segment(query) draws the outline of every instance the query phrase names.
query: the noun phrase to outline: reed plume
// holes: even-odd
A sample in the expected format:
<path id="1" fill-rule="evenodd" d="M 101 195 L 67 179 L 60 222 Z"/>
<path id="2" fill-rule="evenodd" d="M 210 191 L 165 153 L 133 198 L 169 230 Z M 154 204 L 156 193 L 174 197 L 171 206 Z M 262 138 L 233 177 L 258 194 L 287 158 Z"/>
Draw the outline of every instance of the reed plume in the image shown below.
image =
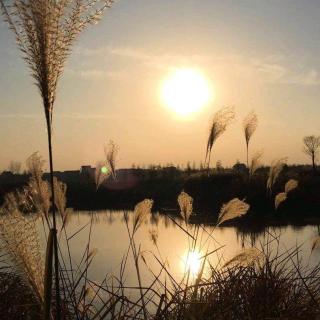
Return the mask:
<path id="1" fill-rule="evenodd" d="M 282 159 L 273 160 L 270 167 L 267 183 L 267 189 L 271 195 L 272 192 L 272 189 L 279 175 L 286 164 L 287 158 L 280 158 Z"/>
<path id="2" fill-rule="evenodd" d="M 99 161 L 101 162 L 97 162 L 95 170 L 95 179 L 96 189 L 98 189 L 105 180 L 110 176 L 110 172 L 107 168 L 106 163 L 103 161 Z"/>
<path id="3" fill-rule="evenodd" d="M 54 178 L 54 182 L 55 200 L 55 204 L 58 211 L 61 217 L 63 227 L 67 222 L 68 218 L 68 214 L 69 212 L 66 207 L 67 201 L 66 197 L 67 185 L 64 183 L 60 181 L 55 177 Z"/>
<path id="4" fill-rule="evenodd" d="M 279 205 L 287 199 L 287 196 L 290 192 L 298 187 L 298 181 L 294 179 L 289 179 L 285 185 L 284 192 L 282 192 L 276 195 L 275 200 L 275 209 L 278 209 Z"/>
<path id="5" fill-rule="evenodd" d="M 285 192 L 281 192 L 277 194 L 275 198 L 275 209 L 278 209 L 279 205 L 287 199 L 287 193 Z"/>
<path id="6" fill-rule="evenodd" d="M 48 215 L 51 205 L 51 200 L 50 202 L 51 195 L 50 184 L 42 179 L 43 171 L 43 167 L 45 162 L 39 154 L 38 152 L 35 152 L 27 159 L 26 164 L 27 169 L 31 176 L 26 189 L 29 195 L 28 199 L 32 204 L 39 214 L 43 216 L 47 222 L 49 227 Z"/>
<path id="7" fill-rule="evenodd" d="M 287 194 L 298 187 L 298 181 L 294 179 L 290 179 L 285 185 L 285 191 Z"/>
<path id="8" fill-rule="evenodd" d="M 145 199 L 137 204 L 136 205 L 134 209 L 133 218 L 133 234 L 138 230 L 141 225 L 145 220 L 147 216 L 151 215 L 151 211 L 153 204 L 153 200 L 149 199 Z"/>
<path id="9" fill-rule="evenodd" d="M 245 202 L 238 199 L 239 198 L 235 198 L 231 200 L 228 203 L 223 205 L 219 213 L 217 225 L 221 225 L 223 222 L 245 215 L 248 211 L 250 207 L 250 205 Z"/>
<path id="10" fill-rule="evenodd" d="M 250 113 L 244 118 L 243 123 L 243 127 L 245 136 L 246 144 L 247 164 L 247 168 L 249 168 L 249 144 L 250 140 L 256 129 L 258 124 L 258 120 L 257 116 L 253 110 L 251 113 Z"/>
<path id="11" fill-rule="evenodd" d="M 312 242 L 311 248 L 311 252 L 320 247 L 320 236 L 318 236 L 314 238 Z"/>
<path id="12" fill-rule="evenodd" d="M 157 246 L 158 236 L 158 230 L 153 228 L 149 230 L 149 237 L 152 243 L 156 246 Z"/>
<path id="13" fill-rule="evenodd" d="M 115 143 L 111 140 L 110 139 L 108 146 L 105 146 L 105 152 L 106 162 L 111 174 L 114 179 L 116 178 L 116 157 L 118 152 L 118 148 Z"/>
<path id="14" fill-rule="evenodd" d="M 239 267 L 248 267 L 253 265 L 257 263 L 261 263 L 264 258 L 264 254 L 259 250 L 257 248 L 251 247 L 253 248 L 247 248 L 235 256 L 223 265 L 225 266 L 223 267 L 228 267 L 232 266 Z"/>
<path id="15" fill-rule="evenodd" d="M 180 213 L 186 224 L 188 222 L 193 210 L 193 198 L 186 193 L 187 192 L 182 191 L 179 195 L 177 200 L 180 208 Z"/>
<path id="16" fill-rule="evenodd" d="M 5 206 L 1 208 L 0 217 L 0 239 L 2 243 L 2 248 L 8 255 L 12 262 L 12 266 L 24 281 L 24 282 L 30 286 L 32 292 L 37 299 L 40 305 L 44 302 L 44 280 L 43 260 L 39 237 L 36 225 L 36 219 L 30 217 L 26 218 L 18 209 L 20 203 L 26 200 L 21 198 L 16 200 L 16 204 L 12 207 Z"/>
<path id="17" fill-rule="evenodd" d="M 206 151 L 205 162 L 208 162 L 207 163 L 208 168 L 210 164 L 211 152 L 212 148 L 215 142 L 226 130 L 228 126 L 233 120 L 235 117 L 234 108 L 230 107 L 224 107 L 215 113 L 210 127 L 210 130 L 208 138 Z"/>

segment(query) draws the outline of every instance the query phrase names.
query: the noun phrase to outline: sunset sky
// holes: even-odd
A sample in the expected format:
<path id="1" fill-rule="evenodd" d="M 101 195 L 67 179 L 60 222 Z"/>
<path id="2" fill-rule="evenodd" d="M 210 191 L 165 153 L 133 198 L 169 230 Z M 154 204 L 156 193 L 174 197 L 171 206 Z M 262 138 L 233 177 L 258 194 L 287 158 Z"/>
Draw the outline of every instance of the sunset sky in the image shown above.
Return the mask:
<path id="1" fill-rule="evenodd" d="M 268 165 L 272 159 L 287 156 L 289 164 L 309 161 L 302 151 L 302 138 L 306 135 L 320 135 L 320 0 L 314 0 L 232 0 L 119 0 L 106 13 L 102 21 L 96 26 L 91 27 L 80 37 L 68 62 L 58 88 L 58 95 L 54 113 L 54 138 L 55 168 L 59 170 L 76 169 L 83 164 L 95 165 L 97 160 L 103 159 L 103 145 L 112 138 L 119 147 L 118 167 L 130 167 L 132 163 L 142 165 L 165 163 L 183 164 L 203 161 L 210 121 L 214 112 L 224 106 L 234 106 L 238 119 L 217 142 L 213 148 L 212 163 L 221 160 L 223 166 L 231 166 L 238 160 L 245 161 L 245 141 L 242 128 L 242 120 L 251 110 L 255 110 L 259 119 L 258 129 L 252 139 L 251 151 L 264 150 L 263 162 Z M 39 94 L 14 42 L 14 37 L 2 21 L 0 27 L 0 143 L 1 147 L 0 170 L 6 169 L 11 159 L 23 162 L 33 151 L 39 151 L 47 160 L 47 146 L 44 115 Z M 164 80 L 175 68 L 191 68 L 200 70 L 208 80 L 214 99 L 200 111 L 187 118 L 179 116 L 166 107 L 161 98 L 160 89 Z"/>

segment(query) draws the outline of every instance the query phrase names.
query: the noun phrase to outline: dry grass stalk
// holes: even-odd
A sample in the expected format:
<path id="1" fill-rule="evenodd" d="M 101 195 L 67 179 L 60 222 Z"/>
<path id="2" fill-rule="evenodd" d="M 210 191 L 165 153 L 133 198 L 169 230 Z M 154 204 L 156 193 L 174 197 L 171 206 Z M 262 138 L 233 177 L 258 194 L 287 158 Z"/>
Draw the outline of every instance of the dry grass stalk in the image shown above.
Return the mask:
<path id="1" fill-rule="evenodd" d="M 251 206 L 243 201 L 242 201 L 237 198 L 234 198 L 226 204 L 223 205 L 220 211 L 217 225 L 221 225 L 223 222 L 245 215 L 248 211 L 250 207 Z"/>
<path id="2" fill-rule="evenodd" d="M 258 120 L 257 116 L 253 110 L 251 113 L 250 113 L 244 118 L 243 123 L 243 127 L 246 141 L 247 153 L 247 166 L 249 169 L 249 144 L 250 140 L 256 129 L 258 124 Z"/>
<path id="3" fill-rule="evenodd" d="M 147 216 L 151 215 L 151 211 L 153 204 L 153 200 L 149 199 L 145 199 L 137 204 L 134 209 L 133 216 L 133 235 L 137 229 L 138 229 L 145 220 Z"/>
<path id="4" fill-rule="evenodd" d="M 267 182 L 267 188 L 270 193 L 272 192 L 272 189 L 279 175 L 286 164 L 287 158 L 282 158 L 280 159 L 274 160 L 271 164 L 269 172 L 269 174 Z"/>
<path id="5" fill-rule="evenodd" d="M 208 167 L 210 163 L 211 151 L 213 146 L 215 142 L 226 130 L 228 126 L 233 120 L 235 117 L 234 108 L 230 107 L 225 107 L 216 112 L 213 117 L 208 138 L 206 151 L 205 162 L 207 162 Z"/>
<path id="6" fill-rule="evenodd" d="M 105 146 L 105 150 L 106 162 L 109 169 L 113 178 L 115 179 L 116 177 L 116 157 L 118 152 L 118 148 L 115 143 L 111 140 L 110 139 L 108 146 Z"/>
<path id="7" fill-rule="evenodd" d="M 260 263 L 264 260 L 264 255 L 261 251 L 256 248 L 247 248 L 224 264 L 224 267 L 237 266 L 246 267 L 251 266 L 256 263 Z"/>
<path id="8" fill-rule="evenodd" d="M 298 187 L 298 181 L 294 179 L 290 179 L 285 185 L 285 193 L 287 193 L 287 194 Z"/>
<path id="9" fill-rule="evenodd" d="M 251 178 L 255 173 L 261 166 L 261 158 L 263 154 L 263 153 L 261 150 L 260 152 L 256 152 L 252 157 L 251 162 L 249 174 Z"/>
<path id="10" fill-rule="evenodd" d="M 285 192 L 280 192 L 282 193 L 278 193 L 275 198 L 275 209 L 278 209 L 279 205 L 287 199 L 287 193 Z"/>
<path id="11" fill-rule="evenodd" d="M 177 200 L 180 208 L 180 213 L 186 224 L 188 222 L 193 210 L 193 198 L 186 193 L 187 192 L 182 191 L 179 195 Z"/>

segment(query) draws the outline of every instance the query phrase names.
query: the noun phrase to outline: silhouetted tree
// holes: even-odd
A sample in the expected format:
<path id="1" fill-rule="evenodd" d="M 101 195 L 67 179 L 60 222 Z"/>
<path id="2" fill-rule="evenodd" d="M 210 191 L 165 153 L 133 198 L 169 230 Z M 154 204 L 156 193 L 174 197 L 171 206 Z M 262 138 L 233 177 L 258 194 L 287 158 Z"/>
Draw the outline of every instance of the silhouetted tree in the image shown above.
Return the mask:
<path id="1" fill-rule="evenodd" d="M 303 138 L 304 147 L 303 150 L 307 155 L 311 157 L 312 162 L 313 170 L 316 171 L 316 161 L 317 155 L 319 151 L 320 145 L 320 136 L 316 136 L 312 135 L 311 136 L 307 136 Z"/>

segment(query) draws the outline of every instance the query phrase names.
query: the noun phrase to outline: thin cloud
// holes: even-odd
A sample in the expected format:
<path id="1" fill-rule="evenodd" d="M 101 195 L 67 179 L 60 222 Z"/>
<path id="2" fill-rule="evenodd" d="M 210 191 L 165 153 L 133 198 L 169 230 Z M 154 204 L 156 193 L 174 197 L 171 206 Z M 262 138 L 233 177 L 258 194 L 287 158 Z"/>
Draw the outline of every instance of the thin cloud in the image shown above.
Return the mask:
<path id="1" fill-rule="evenodd" d="M 149 68 L 167 70 L 174 66 L 196 65 L 201 65 L 210 70 L 227 68 L 227 70 L 231 68 L 241 74 L 245 77 L 250 75 L 259 80 L 266 83 L 308 86 L 315 86 L 320 85 L 320 74 L 315 68 L 300 70 L 296 70 L 295 65 L 285 65 L 285 56 L 281 54 L 273 54 L 261 58 L 253 57 L 247 57 L 240 55 L 233 54 L 217 55 L 190 54 L 160 53 L 152 53 L 142 48 L 125 46 L 105 46 L 98 48 L 77 48 L 76 52 L 82 55 L 94 57 L 110 57 L 124 59 L 128 62 Z M 80 77 L 90 79 L 97 79 L 107 77 L 119 78 L 129 75 L 130 72 L 127 67 L 124 71 L 104 71 L 92 69 L 77 72 Z M 294 57 L 290 57 L 295 61 Z"/>
<path id="2" fill-rule="evenodd" d="M 36 119 L 42 117 L 42 115 L 38 114 L 26 114 L 16 113 L 13 113 L 9 114 L 0 114 L 0 118 L 3 119 L 20 118 L 32 119 Z"/>

